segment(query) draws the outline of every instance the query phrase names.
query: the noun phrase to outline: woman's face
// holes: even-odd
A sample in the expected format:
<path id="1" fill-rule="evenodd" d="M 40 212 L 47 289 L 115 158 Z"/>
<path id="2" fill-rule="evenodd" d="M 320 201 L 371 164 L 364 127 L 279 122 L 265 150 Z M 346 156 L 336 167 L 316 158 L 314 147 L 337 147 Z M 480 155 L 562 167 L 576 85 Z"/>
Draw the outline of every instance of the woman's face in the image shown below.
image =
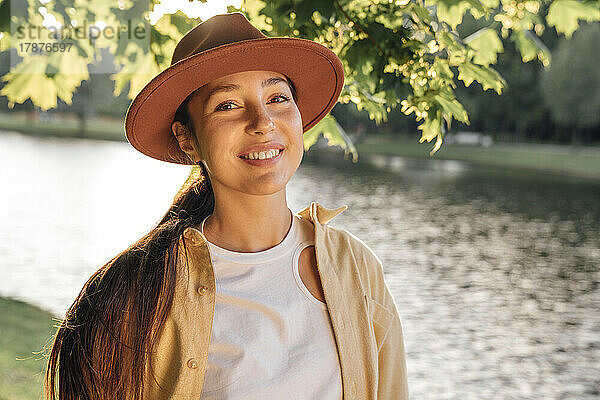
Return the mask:
<path id="1" fill-rule="evenodd" d="M 213 187 L 220 185 L 249 194 L 261 195 L 272 194 L 285 189 L 287 183 L 300 165 L 303 155 L 303 126 L 299 110 L 293 99 L 291 90 L 282 74 L 269 71 L 247 71 L 222 77 L 200 88 L 189 102 L 189 110 L 192 123 L 200 148 L 197 154 L 207 167 Z M 279 154 L 270 160 L 245 161 L 240 155 L 268 150 L 281 149 Z"/>

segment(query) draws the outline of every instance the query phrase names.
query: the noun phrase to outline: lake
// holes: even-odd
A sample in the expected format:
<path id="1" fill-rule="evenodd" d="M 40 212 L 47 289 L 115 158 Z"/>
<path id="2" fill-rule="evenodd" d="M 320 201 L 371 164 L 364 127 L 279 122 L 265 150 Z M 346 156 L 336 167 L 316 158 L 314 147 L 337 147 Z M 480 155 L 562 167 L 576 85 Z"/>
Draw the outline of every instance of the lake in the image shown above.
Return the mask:
<path id="1" fill-rule="evenodd" d="M 341 152 L 332 154 L 310 150 L 287 188 L 289 208 L 296 211 L 316 200 L 330 209 L 344 204 L 350 207 L 330 223 L 350 231 L 371 247 L 384 263 L 385 278 L 395 298 L 404 329 L 411 399 L 595 399 L 600 398 L 600 181 L 480 167 L 459 162 L 361 155 L 358 165 L 343 159 Z M 92 272 L 149 230 L 165 212 L 189 171 L 189 167 L 167 164 L 143 156 L 126 143 L 27 136 L 18 133 L 0 132 L 0 275 L 0 295 L 24 300 L 62 316 Z"/>

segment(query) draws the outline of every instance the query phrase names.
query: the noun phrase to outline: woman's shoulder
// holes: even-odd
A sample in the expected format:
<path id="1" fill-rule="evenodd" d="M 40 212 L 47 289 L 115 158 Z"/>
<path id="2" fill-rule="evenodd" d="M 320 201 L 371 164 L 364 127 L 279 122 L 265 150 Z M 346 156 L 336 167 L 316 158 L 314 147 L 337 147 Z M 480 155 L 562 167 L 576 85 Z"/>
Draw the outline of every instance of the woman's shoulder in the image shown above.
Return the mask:
<path id="1" fill-rule="evenodd" d="M 346 204 L 335 208 L 329 208 L 317 202 L 313 201 L 305 208 L 297 212 L 299 216 L 314 223 L 316 222 L 323 229 L 324 233 L 321 237 L 325 245 L 336 245 L 350 247 L 350 249 L 364 253 L 366 256 L 375 258 L 375 261 L 380 262 L 374 251 L 361 239 L 358 236 L 346 229 L 335 225 L 330 222 L 343 212 L 349 208 Z"/>
<path id="2" fill-rule="evenodd" d="M 338 268 L 350 268 L 357 270 L 361 278 L 368 282 L 381 280 L 383 276 L 383 266 L 380 259 L 372 248 L 362 239 L 348 229 L 335 225 L 331 221 L 337 216 L 347 209 L 348 205 L 342 205 L 335 208 L 328 208 L 317 202 L 312 202 L 310 205 L 298 212 L 299 215 L 318 225 L 321 231 L 319 235 L 315 236 L 317 240 L 316 246 L 322 251 L 326 249 L 330 259 L 335 260 Z"/>
<path id="3" fill-rule="evenodd" d="M 352 252 L 357 259 L 365 261 L 362 265 L 371 266 L 377 266 L 381 267 L 381 261 L 373 249 L 362 239 L 348 229 L 332 225 L 327 225 L 327 240 Z"/>

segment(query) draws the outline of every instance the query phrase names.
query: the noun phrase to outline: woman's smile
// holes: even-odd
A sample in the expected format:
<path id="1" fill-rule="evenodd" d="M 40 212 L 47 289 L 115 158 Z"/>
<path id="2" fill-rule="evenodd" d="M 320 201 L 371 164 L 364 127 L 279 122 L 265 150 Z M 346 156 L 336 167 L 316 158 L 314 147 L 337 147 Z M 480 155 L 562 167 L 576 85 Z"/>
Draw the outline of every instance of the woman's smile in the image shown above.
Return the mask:
<path id="1" fill-rule="evenodd" d="M 247 147 L 237 155 L 239 158 L 248 164 L 255 166 L 269 166 L 273 165 L 279 161 L 283 155 L 282 154 L 286 147 L 281 142 L 275 141 L 269 141 Z"/>
<path id="2" fill-rule="evenodd" d="M 266 167 L 271 166 L 277 163 L 281 158 L 283 156 L 284 150 L 269 150 L 265 152 L 256 153 L 252 153 L 248 156 L 241 156 L 237 158 L 239 158 L 246 163 L 255 166 Z M 245 157 L 253 157 L 251 158 L 243 158 Z"/>

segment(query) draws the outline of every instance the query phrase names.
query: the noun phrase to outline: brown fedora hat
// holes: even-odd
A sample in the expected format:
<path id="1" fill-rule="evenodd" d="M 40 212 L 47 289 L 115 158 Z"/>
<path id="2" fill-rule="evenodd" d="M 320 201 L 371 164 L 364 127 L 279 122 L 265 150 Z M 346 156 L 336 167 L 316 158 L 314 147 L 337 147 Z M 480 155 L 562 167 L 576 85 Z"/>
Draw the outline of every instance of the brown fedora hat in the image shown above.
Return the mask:
<path id="1" fill-rule="evenodd" d="M 192 164 L 186 154 L 180 149 L 171 127 L 176 110 L 187 97 L 198 88 L 220 77 L 243 71 L 263 70 L 278 72 L 287 76 L 295 86 L 298 98 L 297 103 L 303 122 L 303 133 L 311 128 L 334 107 L 343 88 L 344 76 L 343 66 L 337 55 L 326 47 L 310 40 L 284 37 L 268 37 L 253 26 L 242 13 L 235 12 L 213 16 L 192 29 L 180 40 L 175 49 L 170 66 L 154 77 L 137 95 L 126 112 L 125 127 L 127 140 L 136 149 L 146 155 L 159 160 L 180 164 Z"/>

